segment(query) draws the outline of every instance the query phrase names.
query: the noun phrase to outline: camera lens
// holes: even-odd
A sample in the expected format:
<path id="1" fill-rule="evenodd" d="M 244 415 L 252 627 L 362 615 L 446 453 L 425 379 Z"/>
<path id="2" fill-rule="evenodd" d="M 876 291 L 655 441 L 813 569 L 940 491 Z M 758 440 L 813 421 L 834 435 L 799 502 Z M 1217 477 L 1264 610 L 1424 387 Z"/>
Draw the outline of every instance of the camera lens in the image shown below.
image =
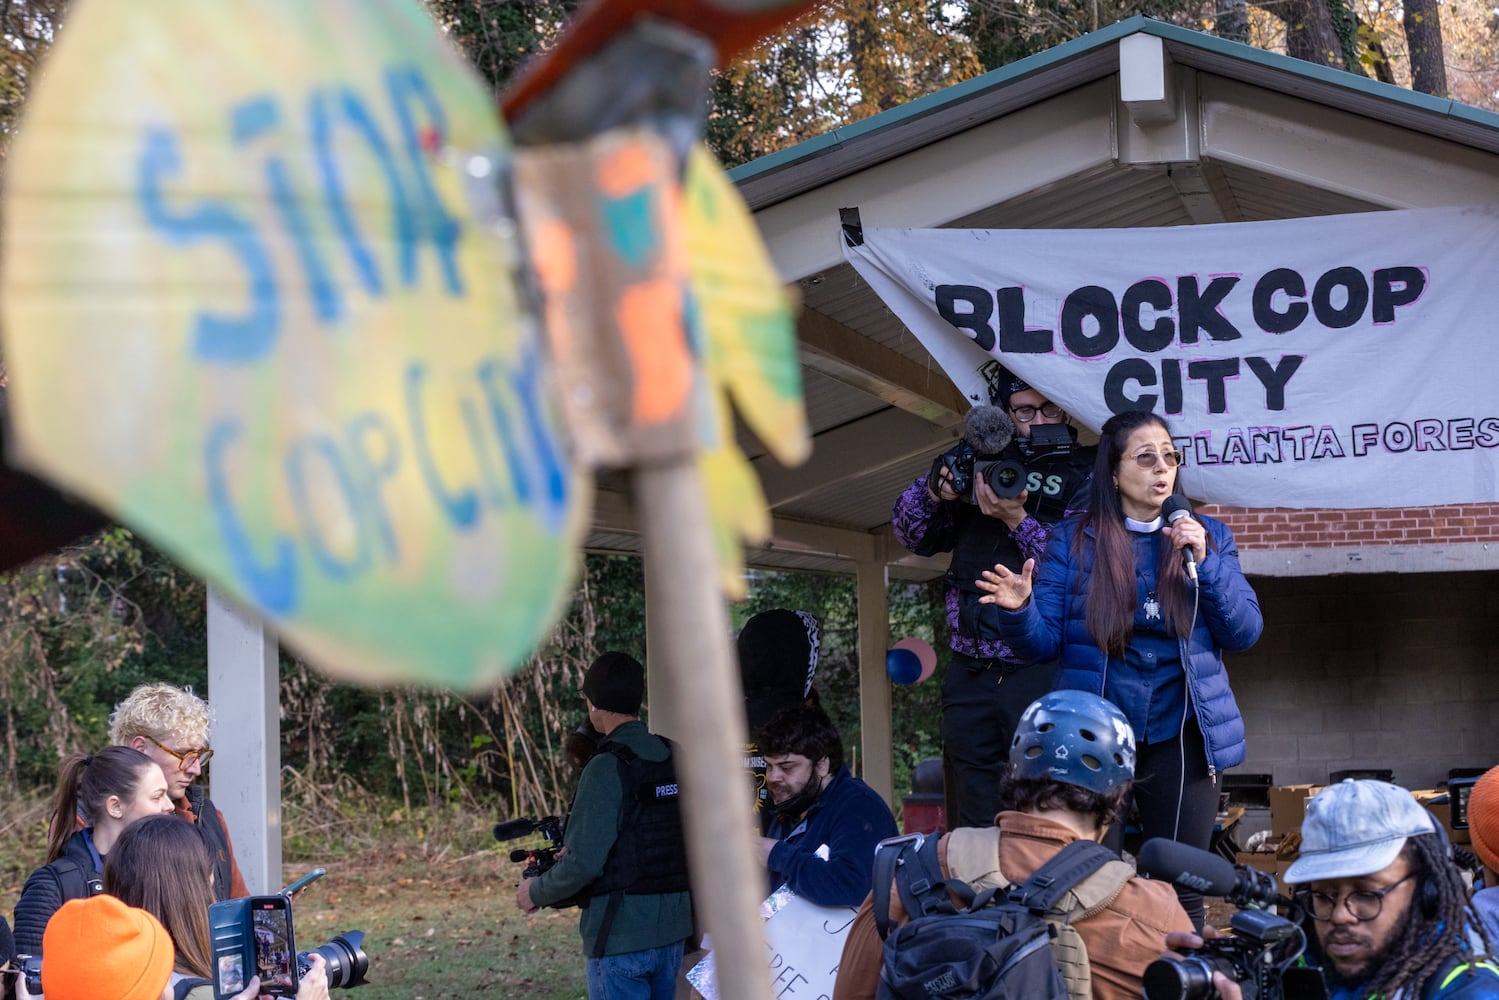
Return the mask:
<path id="1" fill-rule="evenodd" d="M 1146 1000 L 1212 1000 L 1219 996 L 1211 981 L 1212 966 L 1200 958 L 1187 957 L 1180 960 L 1160 959 L 1148 966 L 1142 978 L 1143 992 Z"/>
<path id="2" fill-rule="evenodd" d="M 369 961 L 362 947 L 364 931 L 350 931 L 335 937 L 312 951 L 299 953 L 300 964 L 307 965 L 309 955 L 315 953 L 324 956 L 327 977 L 330 989 L 350 988 L 365 984 Z"/>
<path id="3" fill-rule="evenodd" d="M 1026 489 L 1026 468 L 1019 463 L 1012 461 L 1003 461 L 992 464 L 985 469 L 985 477 L 991 489 L 1000 498 L 1014 498 Z"/>

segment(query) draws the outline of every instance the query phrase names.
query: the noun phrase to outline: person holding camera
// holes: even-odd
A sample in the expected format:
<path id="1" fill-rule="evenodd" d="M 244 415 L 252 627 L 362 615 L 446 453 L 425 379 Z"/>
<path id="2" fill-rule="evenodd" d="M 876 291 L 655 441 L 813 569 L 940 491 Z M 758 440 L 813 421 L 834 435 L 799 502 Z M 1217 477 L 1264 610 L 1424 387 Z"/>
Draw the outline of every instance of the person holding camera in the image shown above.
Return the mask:
<path id="1" fill-rule="evenodd" d="M 1066 520 L 1052 535 L 1039 570 L 1031 559 L 1017 572 L 1001 564 L 984 573 L 979 582 L 997 612 L 1002 633 L 1014 648 L 1037 659 L 1062 658 L 1057 687 L 1096 692 L 1122 708 L 1140 741 L 1140 775 L 1132 791 L 1144 839 L 1162 837 L 1204 849 L 1210 846 L 1218 806 L 1219 772 L 1242 763 L 1246 753 L 1244 724 L 1229 683 L 1222 653 L 1247 649 L 1258 639 L 1264 625 L 1256 595 L 1241 570 L 1231 530 L 1216 519 L 1193 515 L 1176 494 L 1182 457 L 1164 420 L 1150 411 L 1126 411 L 1103 423 L 1087 513 Z M 1206 914 L 1201 893 L 1178 885 L 1182 905 L 1199 928 Z M 1123 819 L 1111 830 L 1107 845 L 1118 850 L 1123 842 Z"/>
<path id="2" fill-rule="evenodd" d="M 139 819 L 172 811 L 166 780 L 160 768 L 144 754 L 126 747 L 108 747 L 95 754 L 76 753 L 65 759 L 60 769 L 46 863 L 29 875 L 15 909 L 14 941 L 18 955 L 43 955 L 44 933 L 51 918 L 67 901 L 101 893 L 104 860 L 127 827 Z M 74 833 L 69 818 L 79 816 L 85 825 Z"/>
<path id="3" fill-rule="evenodd" d="M 932 472 L 915 480 L 895 502 L 892 524 L 896 540 L 917 555 L 953 552 L 944 583 L 952 655 L 942 682 L 942 737 L 947 826 L 990 826 L 998 809 L 998 785 L 1020 712 L 1054 683 L 1056 665 L 1020 654 L 999 633 L 994 607 L 980 603 L 984 593 L 975 584 L 981 572 L 999 563 L 1017 572 L 1027 559 L 1040 559 L 1052 529 L 1066 512 L 1084 506 L 1094 449 L 1079 446 L 1065 412 L 1040 391 L 1001 369 L 995 382 L 994 407 L 975 407 L 966 422 L 964 442 L 935 461 Z M 1002 498 L 973 467 L 998 461 L 1029 469 L 1022 483 L 1037 486 Z M 962 496 L 954 485 L 967 487 Z"/>
<path id="4" fill-rule="evenodd" d="M 45 940 L 47 959 L 40 968 L 41 993 L 28 988 L 23 978 L 16 991 L 17 1000 L 181 1000 L 173 984 L 174 942 L 156 917 L 143 909 L 132 907 L 108 893 L 66 902 L 47 926 Z M 260 981 L 252 978 L 245 988 L 230 1000 L 257 1000 Z M 299 1000 L 327 999 L 326 980 L 321 994 L 297 992 Z"/>
<path id="5" fill-rule="evenodd" d="M 1126 798 L 1135 774 L 1135 745 L 1131 727 L 1118 708 L 1099 696 L 1079 691 L 1055 691 L 1030 704 L 1020 719 L 1001 785 L 1002 810 L 988 829 L 961 828 L 944 835 L 936 848 L 943 877 L 961 879 L 976 891 L 1022 883 L 1076 840 L 1100 841 Z M 1086 914 L 1073 923 L 1086 951 L 1094 1000 L 1139 998 L 1143 971 L 1158 957 L 1164 934 L 1190 931 L 1191 926 L 1168 883 L 1137 877 L 1132 865 L 1113 860 L 1073 889 Z M 832 1000 L 873 1000 L 880 982 L 882 950 L 871 897 L 863 903 L 846 939 Z M 889 894 L 892 924 L 904 924 L 908 918 L 898 891 Z"/>
<path id="6" fill-rule="evenodd" d="M 670 744 L 649 732 L 639 718 L 645 687 L 644 667 L 627 653 L 607 652 L 595 660 L 586 671 L 582 688 L 591 722 L 604 738 L 582 772 L 564 832 L 564 848 L 551 868 L 516 885 L 517 908 L 529 914 L 542 907 L 578 900 L 589 995 L 593 1000 L 672 999 L 685 943 L 693 928 L 684 841 Z"/>
<path id="7" fill-rule="evenodd" d="M 1285 881 L 1295 888 L 1294 899 L 1310 927 L 1307 961 L 1320 965 L 1330 1000 L 1363 1000 L 1374 997 L 1408 1000 L 1467 1000 L 1499 997 L 1499 966 L 1491 960 L 1492 947 L 1473 908 L 1445 831 L 1405 788 L 1384 782 L 1349 779 L 1324 789 L 1308 803 L 1299 857 L 1286 872 Z M 1167 936 L 1167 946 L 1178 953 L 1201 948 L 1204 939 L 1192 933 Z M 1219 971 L 1213 975 L 1213 985 L 1226 1000 L 1241 1000 L 1241 986 Z"/>
<path id="8" fill-rule="evenodd" d="M 127 905 L 147 911 L 158 920 L 172 941 L 174 960 L 170 983 L 177 1000 L 213 1000 L 213 953 L 208 911 L 214 900 L 211 856 L 207 843 L 198 828 L 168 815 L 142 820 L 125 830 L 105 864 L 104 889 Z M 298 984 L 297 1000 L 327 1000 L 330 991 L 324 956 L 312 951 L 308 956 L 311 968 Z"/>

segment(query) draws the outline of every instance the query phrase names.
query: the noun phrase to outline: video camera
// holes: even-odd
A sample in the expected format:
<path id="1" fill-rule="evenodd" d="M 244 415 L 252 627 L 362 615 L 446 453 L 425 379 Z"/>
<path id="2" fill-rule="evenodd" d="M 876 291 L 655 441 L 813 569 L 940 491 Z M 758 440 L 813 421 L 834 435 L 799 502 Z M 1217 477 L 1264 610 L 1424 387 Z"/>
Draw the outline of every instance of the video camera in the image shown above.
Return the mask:
<path id="1" fill-rule="evenodd" d="M 310 970 L 312 953 L 323 955 L 330 989 L 351 988 L 365 984 L 369 959 L 362 947 L 364 931 L 348 931 L 309 951 L 296 951 L 290 896 L 326 873 L 319 867 L 273 896 L 254 896 L 214 903 L 209 908 L 215 1000 L 225 1000 L 241 992 L 251 976 L 260 975 L 260 995 L 294 997 L 300 980 Z"/>
<path id="2" fill-rule="evenodd" d="M 1240 909 L 1230 918 L 1231 935 L 1205 940 L 1203 947 L 1180 959 L 1159 959 L 1146 968 L 1143 978 L 1145 1000 L 1216 1000 L 1220 995 L 1212 984 L 1212 973 L 1218 971 L 1241 985 L 1244 1000 L 1314 1000 L 1328 996 L 1320 969 L 1291 967 L 1306 949 L 1306 935 L 1298 924 L 1269 910 L 1268 906 L 1294 906 L 1291 900 L 1278 892 L 1272 875 L 1226 861 L 1214 854 L 1160 837 L 1145 842 L 1138 857 L 1138 867 L 1149 875 L 1210 896 L 1219 896 Z"/>
<path id="3" fill-rule="evenodd" d="M 1037 424 L 1032 426 L 1029 438 L 1019 440 L 1018 457 L 1001 457 L 1016 436 L 1014 426 L 1003 409 L 994 405 L 972 406 L 965 417 L 963 438 L 935 459 L 927 481 L 935 486 L 940 480 L 942 469 L 947 468 L 953 492 L 964 502 L 977 505 L 976 483 L 985 481 L 998 497 L 1009 499 L 1028 492 L 1036 501 L 1038 517 L 1041 504 L 1055 506 L 1046 519 L 1056 521 L 1065 511 L 1066 501 L 1088 470 L 1076 470 L 1068 459 L 1076 446 L 1069 429 L 1062 424 Z"/>
<path id="4" fill-rule="evenodd" d="M 510 852 L 509 859 L 512 863 L 527 863 L 522 873 L 523 878 L 537 877 L 549 870 L 556 862 L 558 850 L 563 841 L 567 818 L 553 815 L 534 820 L 522 818 L 500 823 L 494 827 L 494 839 L 502 842 L 537 833 L 552 846 L 542 848 L 530 849 L 515 849 Z"/>

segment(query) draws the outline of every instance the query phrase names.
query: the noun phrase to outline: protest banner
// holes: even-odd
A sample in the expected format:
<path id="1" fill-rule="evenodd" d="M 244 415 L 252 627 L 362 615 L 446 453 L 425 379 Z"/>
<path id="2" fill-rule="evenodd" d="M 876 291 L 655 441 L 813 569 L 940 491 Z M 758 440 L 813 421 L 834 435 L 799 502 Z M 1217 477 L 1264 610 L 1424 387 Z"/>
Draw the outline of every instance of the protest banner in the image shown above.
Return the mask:
<path id="1" fill-rule="evenodd" d="M 905 230 L 862 228 L 862 245 L 845 245 L 845 256 L 971 401 L 987 403 L 1000 364 L 1038 388 L 1095 432 L 1113 412 L 1148 408 L 1165 416 L 1186 459 L 1181 479 L 1189 495 L 1211 502 L 1252 506 L 1363 508 L 1499 501 L 1499 346 L 1489 326 L 1499 311 L 1499 286 L 1487 271 L 1499 248 L 1499 208 L 1480 206 L 1228 224 L 1109 230 Z"/>

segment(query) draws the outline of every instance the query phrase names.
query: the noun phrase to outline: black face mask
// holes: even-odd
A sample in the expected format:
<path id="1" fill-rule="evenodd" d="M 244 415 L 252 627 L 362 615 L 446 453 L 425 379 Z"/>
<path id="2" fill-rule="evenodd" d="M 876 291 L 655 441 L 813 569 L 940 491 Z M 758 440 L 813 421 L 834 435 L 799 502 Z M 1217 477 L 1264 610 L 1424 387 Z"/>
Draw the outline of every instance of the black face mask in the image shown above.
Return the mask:
<path id="1" fill-rule="evenodd" d="M 769 802 L 764 808 L 776 818 L 794 818 L 804 813 L 819 796 L 824 787 L 822 776 L 818 774 L 814 765 L 813 772 L 802 790 L 781 803 Z"/>

